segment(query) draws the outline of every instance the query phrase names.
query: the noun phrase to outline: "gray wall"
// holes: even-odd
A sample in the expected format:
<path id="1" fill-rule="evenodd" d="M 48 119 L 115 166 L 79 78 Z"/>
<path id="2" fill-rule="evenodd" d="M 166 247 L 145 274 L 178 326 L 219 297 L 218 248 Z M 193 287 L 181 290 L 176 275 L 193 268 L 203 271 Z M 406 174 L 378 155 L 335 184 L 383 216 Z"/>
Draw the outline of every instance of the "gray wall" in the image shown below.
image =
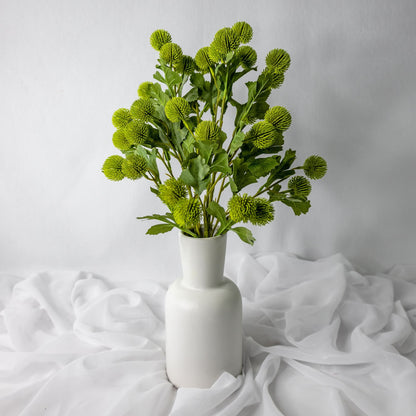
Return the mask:
<path id="1" fill-rule="evenodd" d="M 416 3 L 410 0 L 286 1 L 118 1 L 0 1 L 1 150 L 0 155 L 0 268 L 22 274 L 49 268 L 85 269 L 103 273 L 118 279 L 139 276 L 171 279 L 178 271 L 176 233 L 153 237 L 143 235 L 150 223 L 139 222 L 134 217 L 164 210 L 143 181 L 111 183 L 100 172 L 103 160 L 113 153 L 111 115 L 116 108 L 130 105 L 136 97 L 136 88 L 143 80 L 152 80 L 157 54 L 148 44 L 149 35 L 157 28 L 166 28 L 187 54 L 194 55 L 197 49 L 208 44 L 217 30 L 240 20 L 247 20 L 254 28 L 253 47 L 257 50 L 261 68 L 268 51 L 276 47 L 285 49 L 291 54 L 292 64 L 283 87 L 272 94 L 270 104 L 287 106 L 293 117 L 293 124 L 286 134 L 286 145 L 298 150 L 299 161 L 316 152 L 328 160 L 329 172 L 325 179 L 314 183 L 311 212 L 305 216 L 295 217 L 285 205 L 277 207 L 277 219 L 270 227 L 254 229 L 258 242 L 253 248 L 243 245 L 234 235 L 229 238 L 229 263 L 237 253 L 270 250 L 291 251 L 308 258 L 316 258 L 340 252 L 358 265 L 370 271 L 382 270 L 396 263 L 413 263 L 416 245 L 415 146 L 416 62 Z M 235 93 L 242 96 L 244 90 L 241 86 Z"/>

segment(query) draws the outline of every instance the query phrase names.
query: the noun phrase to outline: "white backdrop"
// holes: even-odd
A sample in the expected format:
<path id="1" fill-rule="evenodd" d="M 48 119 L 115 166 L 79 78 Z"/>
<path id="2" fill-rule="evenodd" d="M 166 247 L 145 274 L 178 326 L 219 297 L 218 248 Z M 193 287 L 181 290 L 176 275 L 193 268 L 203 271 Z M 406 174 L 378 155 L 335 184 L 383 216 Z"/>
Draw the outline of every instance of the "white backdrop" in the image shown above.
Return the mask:
<path id="1" fill-rule="evenodd" d="M 0 169 L 0 269 L 17 273 L 26 273 L 48 269 L 91 270 L 119 280 L 140 276 L 172 280 L 179 271 L 175 233 L 155 237 L 143 235 L 150 223 L 136 221 L 135 216 L 163 211 L 163 206 L 149 190 L 145 181 L 111 183 L 100 172 L 104 158 L 117 152 L 112 145 L 112 113 L 119 107 L 129 106 L 135 99 L 138 85 L 145 80 L 151 81 L 157 54 L 148 43 L 149 36 L 157 28 L 166 28 L 187 54 L 193 55 L 202 46 L 208 45 L 217 30 L 244 19 L 255 29 L 252 45 L 258 52 L 260 68 L 269 49 L 284 48 L 291 54 L 292 63 L 283 86 L 272 94 L 270 104 L 286 106 L 292 113 L 293 125 L 285 134 L 287 145 L 297 150 L 300 163 L 311 154 L 317 153 L 328 159 L 328 176 L 315 183 L 311 197 L 312 209 L 307 216 L 295 217 L 287 206 L 277 206 L 275 222 L 271 226 L 254 230 L 257 241 L 254 247 L 245 246 L 234 236 L 229 237 L 229 254 L 277 250 L 294 252 L 310 259 L 341 252 L 355 264 L 372 271 L 384 269 L 396 263 L 413 263 L 416 245 L 415 146 L 416 60 L 416 3 L 411 0 L 267 1 L 237 0 L 183 1 L 84 0 L 60 1 L 1 0 L 0 21 L 1 138 Z"/>

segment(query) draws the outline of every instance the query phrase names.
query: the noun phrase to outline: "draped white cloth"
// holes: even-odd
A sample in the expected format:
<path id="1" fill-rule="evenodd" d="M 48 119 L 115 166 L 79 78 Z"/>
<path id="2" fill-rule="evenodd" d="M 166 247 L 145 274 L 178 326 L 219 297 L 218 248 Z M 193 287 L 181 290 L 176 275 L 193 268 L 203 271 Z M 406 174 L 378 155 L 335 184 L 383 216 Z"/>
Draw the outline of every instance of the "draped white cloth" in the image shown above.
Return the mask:
<path id="1" fill-rule="evenodd" d="M 5 275 L 0 275 L 0 416 L 135 416 L 139 415 L 206 416 L 263 416 L 274 415 L 297 416 L 416 416 L 416 267 L 394 267 L 388 274 L 364 275 L 357 272 L 346 259 L 338 255 L 316 261 L 306 261 L 289 254 L 268 253 L 241 258 L 228 267 L 227 275 L 237 282 L 243 297 L 245 344 L 244 374 L 237 377 L 224 373 L 210 389 L 174 388 L 166 378 L 164 350 L 164 285 L 143 279 L 120 288 L 100 276 L 84 272 L 45 272 L 26 279 Z"/>

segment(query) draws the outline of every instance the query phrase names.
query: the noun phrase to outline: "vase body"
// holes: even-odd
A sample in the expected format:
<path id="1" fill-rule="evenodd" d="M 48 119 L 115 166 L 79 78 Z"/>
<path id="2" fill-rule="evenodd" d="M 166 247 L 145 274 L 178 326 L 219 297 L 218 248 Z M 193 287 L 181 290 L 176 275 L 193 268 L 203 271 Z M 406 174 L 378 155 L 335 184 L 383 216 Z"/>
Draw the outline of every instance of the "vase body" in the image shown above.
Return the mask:
<path id="1" fill-rule="evenodd" d="M 209 388 L 225 370 L 235 376 L 241 373 L 242 367 L 242 304 L 241 295 L 236 285 L 223 275 L 226 245 L 226 235 L 208 238 L 192 238 L 179 233 L 179 242 L 183 273 L 181 278 L 173 282 L 168 289 L 165 304 L 166 332 L 166 369 L 169 380 L 177 387 L 188 387 Z"/>

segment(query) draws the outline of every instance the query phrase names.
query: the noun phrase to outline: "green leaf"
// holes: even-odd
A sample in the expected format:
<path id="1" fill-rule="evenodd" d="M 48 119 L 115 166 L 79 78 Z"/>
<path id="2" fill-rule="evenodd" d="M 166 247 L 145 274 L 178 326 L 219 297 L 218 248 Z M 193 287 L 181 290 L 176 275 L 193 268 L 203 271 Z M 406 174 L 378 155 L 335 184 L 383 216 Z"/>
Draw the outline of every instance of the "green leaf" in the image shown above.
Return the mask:
<path id="1" fill-rule="evenodd" d="M 164 233 L 171 231 L 174 227 L 174 225 L 172 224 L 157 224 L 155 225 L 154 225 L 147 230 L 146 234 L 150 235 L 154 235 Z"/>
<path id="2" fill-rule="evenodd" d="M 266 158 L 257 158 L 250 161 L 248 165 L 248 168 L 253 175 L 257 178 L 259 178 L 268 175 L 273 168 L 275 168 L 278 163 L 275 157 L 268 157 Z"/>
<path id="3" fill-rule="evenodd" d="M 255 239 L 252 234 L 250 230 L 245 227 L 234 227 L 230 229 L 230 230 L 234 232 L 239 236 L 242 241 L 251 245 L 253 245 L 255 241 Z"/>
<path id="4" fill-rule="evenodd" d="M 199 153 L 206 162 L 209 163 L 210 158 L 215 149 L 218 147 L 218 144 L 214 142 L 203 140 L 201 141 L 197 141 L 195 142 L 195 146 L 199 151 Z"/>
<path id="5" fill-rule="evenodd" d="M 215 201 L 211 201 L 208 206 L 207 211 L 208 213 L 218 219 L 222 225 L 226 224 L 227 222 L 226 213 L 224 208 L 216 202 Z"/>
<path id="6" fill-rule="evenodd" d="M 161 105 L 162 111 L 164 116 L 164 107 L 168 100 L 169 100 L 169 96 L 163 92 L 161 86 L 157 83 L 153 83 L 151 86 L 150 92 L 151 96 L 157 100 Z M 160 75 L 161 78 L 161 76 L 159 72 L 156 73 Z M 162 76 L 163 81 L 161 82 L 165 82 Z"/>
<path id="7" fill-rule="evenodd" d="M 293 149 L 288 149 L 285 153 L 284 157 L 280 162 L 271 172 L 269 177 L 266 182 L 266 185 L 269 186 L 277 180 L 285 179 L 295 174 L 295 170 L 290 168 L 296 158 L 296 151 L 292 150 Z"/>
<path id="8" fill-rule="evenodd" d="M 158 197 L 159 195 L 159 190 L 156 188 L 150 187 L 151 192 L 157 195 Z"/>
<path id="9" fill-rule="evenodd" d="M 242 143 L 243 145 L 245 135 L 244 134 L 242 131 L 238 131 L 240 132 L 236 133 L 231 143 L 230 149 L 230 153 L 232 154 L 241 147 Z"/>
<path id="10" fill-rule="evenodd" d="M 171 69 L 169 67 L 163 66 L 162 68 L 165 74 L 167 84 L 169 87 L 173 87 L 174 85 L 178 85 L 182 82 L 182 78 L 179 74 L 175 72 Z"/>
<path id="11" fill-rule="evenodd" d="M 157 220 L 170 224 L 171 224 L 170 219 L 173 219 L 167 214 L 163 215 L 159 214 L 154 214 L 152 215 L 143 216 L 139 217 L 135 217 L 138 219 Z"/>
<path id="12" fill-rule="evenodd" d="M 196 101 L 197 100 L 199 95 L 198 92 L 198 88 L 195 87 L 191 89 L 184 95 L 184 97 L 188 102 Z"/>
<path id="13" fill-rule="evenodd" d="M 194 145 L 195 141 L 194 137 L 190 134 L 189 134 L 186 139 L 182 142 L 182 146 L 185 152 L 185 155 L 188 156 L 194 151 Z"/>
<path id="14" fill-rule="evenodd" d="M 306 197 L 302 197 L 299 196 L 295 197 L 289 197 L 281 200 L 283 203 L 292 208 L 296 216 L 297 215 L 306 214 L 311 206 L 310 202 Z"/>
<path id="15" fill-rule="evenodd" d="M 157 162 L 157 149 L 155 148 L 154 147 L 148 157 L 148 165 L 150 170 L 159 178 L 159 172 Z"/>
<path id="16" fill-rule="evenodd" d="M 202 90 L 204 89 L 205 84 L 205 80 L 203 75 L 199 73 L 193 73 L 190 78 L 190 81 L 192 85 Z"/>
<path id="17" fill-rule="evenodd" d="M 220 172 L 224 174 L 229 175 L 233 172 L 232 171 L 229 165 L 228 154 L 225 150 L 222 150 L 216 154 L 213 161 L 210 169 L 210 173 L 216 172 Z"/>
<path id="18" fill-rule="evenodd" d="M 207 187 L 210 178 L 209 175 L 210 167 L 202 158 L 200 154 L 197 157 L 190 160 L 188 168 L 184 169 L 181 174 L 180 178 L 185 184 L 193 187 L 198 194 L 201 194 Z"/>
<path id="19" fill-rule="evenodd" d="M 164 77 L 163 79 L 163 77 L 159 71 L 155 71 L 157 72 L 154 75 L 153 73 L 153 78 L 165 84 L 166 84 L 166 81 Z"/>
<path id="20" fill-rule="evenodd" d="M 230 179 L 231 190 L 232 188 L 233 193 L 237 193 L 246 186 L 252 183 L 256 183 L 257 181 L 256 177 L 249 171 L 247 163 L 244 163 L 242 159 L 236 157 L 233 162 L 233 176 L 231 181 Z"/>

